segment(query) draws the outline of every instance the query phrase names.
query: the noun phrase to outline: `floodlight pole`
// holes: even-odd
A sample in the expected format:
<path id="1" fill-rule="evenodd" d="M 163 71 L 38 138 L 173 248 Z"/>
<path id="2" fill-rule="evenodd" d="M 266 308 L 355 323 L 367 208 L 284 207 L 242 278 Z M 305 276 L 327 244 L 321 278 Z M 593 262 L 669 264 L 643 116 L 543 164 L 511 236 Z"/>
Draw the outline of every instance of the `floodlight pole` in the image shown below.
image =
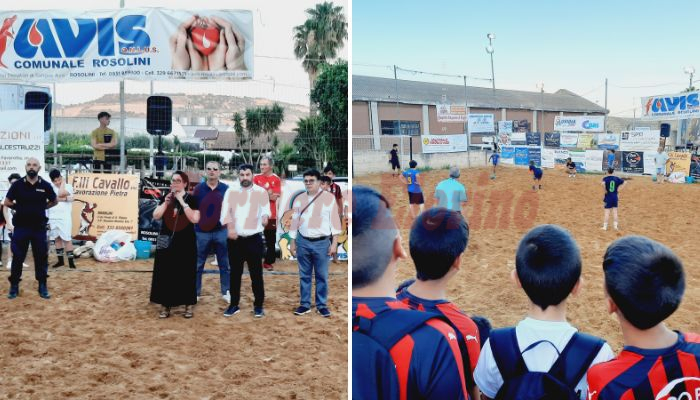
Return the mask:
<path id="1" fill-rule="evenodd" d="M 120 82 L 120 172 L 123 173 L 125 172 L 126 161 L 125 152 L 125 140 L 126 142 L 125 133 L 125 86 L 123 78 Z M 124 9 L 124 0 L 120 0 L 120 8 Z"/>

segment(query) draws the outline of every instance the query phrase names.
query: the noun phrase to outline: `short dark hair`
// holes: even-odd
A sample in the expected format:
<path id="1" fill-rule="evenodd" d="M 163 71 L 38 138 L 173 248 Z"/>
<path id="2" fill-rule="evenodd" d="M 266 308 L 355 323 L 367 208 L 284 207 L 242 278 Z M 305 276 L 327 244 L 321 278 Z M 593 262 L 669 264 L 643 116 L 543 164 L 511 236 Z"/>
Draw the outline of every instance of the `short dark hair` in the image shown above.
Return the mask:
<path id="1" fill-rule="evenodd" d="M 477 326 L 480 339 L 479 345 L 482 349 L 489 336 L 492 329 L 492 326 L 490 322 L 486 317 L 475 315 L 471 315 L 470 318 L 474 323 Z"/>
<path id="2" fill-rule="evenodd" d="M 323 169 L 324 174 L 330 172 L 331 172 L 335 175 L 336 173 L 335 168 L 331 165 L 333 164 L 329 164 Z"/>
<path id="3" fill-rule="evenodd" d="M 320 181 L 323 183 L 327 183 L 329 184 L 333 182 L 331 178 L 325 175 L 323 175 L 320 177 Z"/>
<path id="4" fill-rule="evenodd" d="M 607 171 L 608 174 L 613 174 L 614 172 L 614 168 L 608 168 Z"/>
<path id="5" fill-rule="evenodd" d="M 49 176 L 51 180 L 52 181 L 57 178 L 62 176 L 59 170 L 57 169 L 51 169 L 49 173 Z"/>
<path id="6" fill-rule="evenodd" d="M 532 229 L 521 239 L 516 254 L 516 272 L 523 289 L 531 301 L 543 310 L 550 306 L 559 304 L 567 298 L 580 278 L 582 264 L 579 248 L 570 233 L 562 227 L 555 225 L 541 225 Z"/>
<path id="7" fill-rule="evenodd" d="M 395 145 L 394 143 L 392 147 L 398 147 L 398 144 L 395 143 Z"/>
<path id="8" fill-rule="evenodd" d="M 613 242 L 607 249 L 603 261 L 606 290 L 626 320 L 639 329 L 645 330 L 656 326 L 676 311 L 682 299 L 685 287 L 685 278 L 682 262 L 669 248 L 660 243 L 643 236 L 627 236 Z"/>
<path id="9" fill-rule="evenodd" d="M 417 279 L 422 281 L 439 279 L 445 276 L 457 258 L 465 251 L 468 242 L 469 230 L 467 223 L 460 213 L 439 207 L 429 209 L 417 217 L 411 229 L 409 243 L 410 253 L 415 265 Z"/>
<path id="10" fill-rule="evenodd" d="M 255 170 L 255 167 L 251 164 L 246 163 L 244 164 L 239 165 L 238 170 L 240 172 L 246 170 L 250 170 L 253 174 Z"/>
<path id="11" fill-rule="evenodd" d="M 320 172 L 316 169 L 315 168 L 312 168 L 305 170 L 302 175 L 304 177 L 308 176 L 312 176 L 319 180 L 320 180 L 321 176 Z"/>
<path id="12" fill-rule="evenodd" d="M 409 163 L 409 167 L 411 168 L 415 168 L 417 166 L 417 162 L 415 160 L 411 160 Z"/>
<path id="13" fill-rule="evenodd" d="M 378 280 L 385 272 L 393 256 L 393 246 L 397 236 L 398 230 L 391 214 L 390 206 L 387 200 L 374 189 L 364 186 L 352 186 L 352 200 L 353 220 L 350 226 L 353 240 L 352 285 L 353 289 L 358 289 L 370 285 Z"/>
<path id="14" fill-rule="evenodd" d="M 8 182 L 14 180 L 20 180 L 22 178 L 20 174 L 16 173 L 11 173 L 8 178 Z"/>
<path id="15" fill-rule="evenodd" d="M 104 117 L 112 118 L 111 117 L 111 116 L 108 112 L 104 111 L 103 111 L 99 113 L 97 117 L 98 120 Z"/>
<path id="16" fill-rule="evenodd" d="M 610 152 L 614 154 L 616 152 L 615 149 L 610 149 Z"/>

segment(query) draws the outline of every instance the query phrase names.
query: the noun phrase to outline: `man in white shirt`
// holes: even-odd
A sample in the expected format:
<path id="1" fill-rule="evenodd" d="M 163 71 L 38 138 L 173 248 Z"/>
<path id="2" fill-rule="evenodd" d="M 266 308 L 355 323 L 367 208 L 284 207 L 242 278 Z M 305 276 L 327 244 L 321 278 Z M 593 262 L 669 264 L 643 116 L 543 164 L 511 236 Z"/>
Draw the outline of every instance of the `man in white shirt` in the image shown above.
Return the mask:
<path id="1" fill-rule="evenodd" d="M 249 164 L 244 164 L 238 167 L 240 187 L 236 189 L 229 187 L 226 194 L 222 212 L 223 221 L 222 225 L 227 225 L 228 235 L 228 250 L 229 264 L 231 268 L 230 283 L 231 304 L 225 312 L 223 316 L 230 317 L 240 312 L 239 303 L 243 264 L 247 263 L 252 283 L 252 288 L 254 295 L 254 314 L 255 318 L 261 318 L 265 315 L 263 306 L 264 298 L 264 287 L 262 267 L 262 260 L 265 250 L 263 232 L 271 214 L 269 196 L 265 189 L 253 184 L 253 166 Z"/>
<path id="2" fill-rule="evenodd" d="M 657 179 L 657 183 L 660 184 L 662 183 L 665 177 L 666 167 L 667 162 L 668 164 L 669 157 L 667 153 L 663 151 L 663 147 L 659 147 L 657 152 L 654 156 L 656 171 Z"/>
<path id="3" fill-rule="evenodd" d="M 57 195 L 58 204 L 54 207 L 48 210 L 49 222 L 50 230 L 49 235 L 49 239 L 55 241 L 55 246 L 58 262 L 51 267 L 56 268 L 65 265 L 64 260 L 64 247 L 68 258 L 69 267 L 75 269 L 72 240 L 71 236 L 72 230 L 72 215 L 73 193 L 72 185 L 66 183 L 61 175 L 60 171 L 56 169 L 52 169 L 49 174 L 52 183 L 52 187 Z"/>
<path id="4" fill-rule="evenodd" d="M 327 307 L 327 300 L 328 288 L 327 283 L 329 258 L 334 256 L 337 250 L 337 237 L 341 232 L 341 226 L 337 203 L 335 197 L 332 193 L 320 190 L 320 181 L 321 175 L 318 170 L 311 169 L 302 173 L 306 192 L 299 195 L 293 202 L 293 214 L 291 227 L 289 233 L 292 240 L 290 251 L 298 260 L 300 280 L 300 306 L 294 311 L 294 315 L 303 315 L 309 313 L 311 309 L 311 274 L 315 272 L 316 287 L 315 300 L 317 312 L 324 317 L 330 317 L 331 313 Z"/>

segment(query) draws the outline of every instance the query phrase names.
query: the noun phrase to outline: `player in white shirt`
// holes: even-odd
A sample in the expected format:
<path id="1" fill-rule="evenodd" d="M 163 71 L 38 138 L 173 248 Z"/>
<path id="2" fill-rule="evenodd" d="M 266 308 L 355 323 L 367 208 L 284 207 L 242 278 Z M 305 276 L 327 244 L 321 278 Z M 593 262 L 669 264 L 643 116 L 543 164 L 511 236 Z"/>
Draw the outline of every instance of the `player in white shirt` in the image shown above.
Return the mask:
<path id="1" fill-rule="evenodd" d="M 56 264 L 52 265 L 52 268 L 57 268 L 65 265 L 64 260 L 64 248 L 68 258 L 68 263 L 70 268 L 76 268 L 74 261 L 72 238 L 71 239 L 72 222 L 73 189 L 71 185 L 66 183 L 61 175 L 60 171 L 56 169 L 52 169 L 49 174 L 53 188 L 57 195 L 58 204 L 54 207 L 48 210 L 49 222 L 50 229 L 49 234 L 49 239 L 55 241 L 56 252 L 58 260 Z"/>

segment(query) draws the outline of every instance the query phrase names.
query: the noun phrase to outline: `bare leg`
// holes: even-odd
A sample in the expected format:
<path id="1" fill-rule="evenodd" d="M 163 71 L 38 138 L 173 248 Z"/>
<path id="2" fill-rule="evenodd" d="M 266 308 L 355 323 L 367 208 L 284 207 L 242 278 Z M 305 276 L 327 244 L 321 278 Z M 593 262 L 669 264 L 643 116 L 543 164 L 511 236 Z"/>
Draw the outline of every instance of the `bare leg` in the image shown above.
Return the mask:
<path id="1" fill-rule="evenodd" d="M 424 209 L 424 204 L 420 204 L 418 208 L 419 208 L 419 214 L 422 213 L 423 213 Z"/>
<path id="2" fill-rule="evenodd" d="M 615 230 L 618 230 L 618 209 L 617 207 L 612 209 L 613 211 L 613 215 L 614 225 L 613 225 Z"/>
<path id="3" fill-rule="evenodd" d="M 607 230 L 608 223 L 610 211 L 611 210 L 606 208 L 604 211 L 604 219 L 603 230 Z"/>

